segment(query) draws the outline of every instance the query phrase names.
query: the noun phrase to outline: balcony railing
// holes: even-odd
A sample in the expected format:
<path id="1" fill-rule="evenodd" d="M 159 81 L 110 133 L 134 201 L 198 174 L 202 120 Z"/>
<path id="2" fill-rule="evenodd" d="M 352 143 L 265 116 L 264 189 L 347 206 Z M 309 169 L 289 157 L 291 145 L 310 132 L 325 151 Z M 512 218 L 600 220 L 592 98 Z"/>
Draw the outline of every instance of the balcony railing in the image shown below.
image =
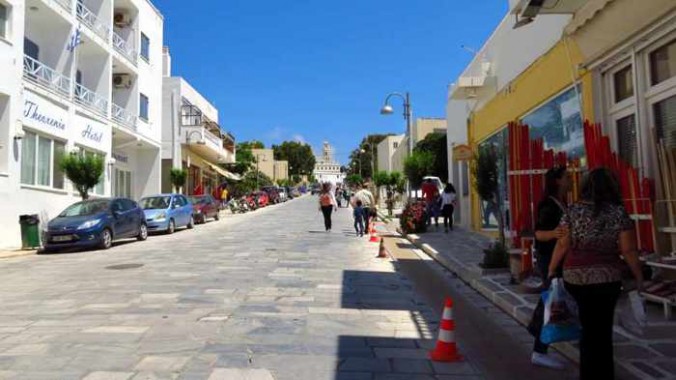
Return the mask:
<path id="1" fill-rule="evenodd" d="M 72 8 L 72 0 L 53 0 L 54 2 L 58 4 L 67 11 L 70 12 Z"/>
<path id="2" fill-rule="evenodd" d="M 105 23 L 98 19 L 98 17 L 83 4 L 79 0 L 76 7 L 77 15 L 78 19 L 82 21 L 86 25 L 95 33 L 107 41 L 110 37 L 111 30 Z"/>
<path id="3" fill-rule="evenodd" d="M 107 99 L 91 90 L 88 89 L 80 84 L 75 84 L 74 98 L 76 103 L 80 104 L 89 109 L 99 114 L 107 117 L 108 102 Z"/>
<path id="4" fill-rule="evenodd" d="M 71 86 L 71 80 L 67 77 L 38 61 L 26 55 L 24 57 L 24 78 L 28 81 L 34 83 L 63 96 L 68 97 L 70 96 Z"/>
<path id="5" fill-rule="evenodd" d="M 112 102 L 112 119 L 121 125 L 136 132 L 137 128 L 137 117 L 126 110 L 122 107 Z"/>
<path id="6" fill-rule="evenodd" d="M 220 147 L 222 147 L 223 144 L 221 138 L 215 135 L 211 132 L 205 129 L 204 132 L 204 137 L 211 142 L 216 145 Z"/>
<path id="7" fill-rule="evenodd" d="M 112 34 L 113 46 L 118 52 L 124 56 L 135 65 L 137 64 L 137 53 L 135 49 L 124 39 L 116 33 L 114 31 Z"/>

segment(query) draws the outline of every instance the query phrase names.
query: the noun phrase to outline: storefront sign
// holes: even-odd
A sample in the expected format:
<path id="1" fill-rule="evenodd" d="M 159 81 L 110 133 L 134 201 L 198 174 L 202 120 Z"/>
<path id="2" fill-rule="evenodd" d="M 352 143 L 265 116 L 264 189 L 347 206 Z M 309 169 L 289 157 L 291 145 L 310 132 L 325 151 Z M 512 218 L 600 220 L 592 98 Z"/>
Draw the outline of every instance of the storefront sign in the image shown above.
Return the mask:
<path id="1" fill-rule="evenodd" d="M 100 151 L 105 152 L 110 151 L 111 142 L 111 128 L 104 124 L 89 118 L 79 115 L 75 115 L 76 134 L 74 137 L 77 143 L 94 148 Z"/>
<path id="2" fill-rule="evenodd" d="M 118 153 L 113 152 L 112 155 L 112 156 L 117 162 L 124 163 L 128 163 L 128 156 Z"/>
<path id="3" fill-rule="evenodd" d="M 453 159 L 456 161 L 467 161 L 472 159 L 473 155 L 473 153 L 471 147 L 463 144 L 464 145 L 458 145 L 453 148 Z"/>
<path id="4" fill-rule="evenodd" d="M 24 94 L 23 124 L 37 130 L 52 134 L 56 134 L 63 135 L 63 132 L 67 130 L 68 113 L 65 109 L 60 107 L 48 100 L 27 90 L 23 92 Z"/>

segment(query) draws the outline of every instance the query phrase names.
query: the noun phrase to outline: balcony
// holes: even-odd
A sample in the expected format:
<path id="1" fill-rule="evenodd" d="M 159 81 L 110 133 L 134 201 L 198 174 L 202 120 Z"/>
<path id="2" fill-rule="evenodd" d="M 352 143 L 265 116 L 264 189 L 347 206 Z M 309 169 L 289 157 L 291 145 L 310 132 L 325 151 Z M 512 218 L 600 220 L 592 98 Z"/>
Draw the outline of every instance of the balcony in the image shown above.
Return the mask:
<path id="1" fill-rule="evenodd" d="M 112 36 L 113 46 L 115 49 L 117 51 L 135 65 L 137 65 L 137 57 L 138 55 L 135 49 L 125 40 L 116 33 L 112 31 Z"/>
<path id="2" fill-rule="evenodd" d="M 111 32 L 111 28 L 107 24 L 102 21 L 91 11 L 83 4 L 79 1 L 76 6 L 77 15 L 78 19 L 88 27 L 96 34 L 102 38 L 106 41 L 109 41 L 110 36 Z"/>
<path id="3" fill-rule="evenodd" d="M 72 8 L 72 1 L 70 0 L 53 0 L 53 2 L 54 2 L 60 6 L 69 13 L 71 12 Z"/>
<path id="4" fill-rule="evenodd" d="M 70 97 L 71 85 L 71 80 L 67 77 L 42 63 L 26 55 L 24 57 L 24 79 L 39 86 L 44 88 L 49 91 L 68 98 Z"/>
<path id="5" fill-rule="evenodd" d="M 126 110 L 122 107 L 112 102 L 112 119 L 117 123 L 123 127 L 132 131 L 137 132 L 137 117 Z"/>
<path id="6" fill-rule="evenodd" d="M 88 89 L 80 84 L 75 84 L 74 98 L 75 102 L 79 104 L 93 112 L 105 117 L 109 116 L 108 115 L 108 100 L 104 97 L 91 90 Z"/>

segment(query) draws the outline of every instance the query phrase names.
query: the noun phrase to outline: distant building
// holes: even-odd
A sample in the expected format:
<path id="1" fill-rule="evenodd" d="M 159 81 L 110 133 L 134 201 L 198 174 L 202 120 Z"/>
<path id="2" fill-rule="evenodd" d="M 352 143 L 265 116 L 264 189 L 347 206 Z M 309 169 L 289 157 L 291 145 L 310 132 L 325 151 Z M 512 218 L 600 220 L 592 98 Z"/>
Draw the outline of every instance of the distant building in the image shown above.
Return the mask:
<path id="1" fill-rule="evenodd" d="M 279 160 L 281 161 L 274 161 L 274 173 L 273 177 L 274 181 L 286 180 L 289 179 L 289 174 L 288 172 L 289 168 L 288 161 L 284 160 Z"/>
<path id="2" fill-rule="evenodd" d="M 432 133 L 438 133 L 447 134 L 447 122 L 445 118 L 418 118 L 413 123 L 412 127 L 413 143 L 413 148 L 419 142 L 425 139 L 426 136 Z M 391 159 L 392 165 L 392 171 L 396 171 L 403 172 L 405 159 L 408 157 L 409 147 L 409 136 L 405 135 L 399 144 Z"/>
<path id="3" fill-rule="evenodd" d="M 323 143 L 322 155 L 317 157 L 314 171 L 313 173 L 316 180 L 321 183 L 327 183 L 338 184 L 343 182 L 344 176 L 340 169 L 340 164 L 334 160 L 333 153 L 333 149 L 327 141 Z"/>
<path id="4" fill-rule="evenodd" d="M 256 160 L 258 162 L 257 167 L 260 173 L 264 174 L 274 181 L 283 180 L 288 179 L 288 161 L 278 161 L 274 160 L 274 154 L 273 149 L 252 149 L 251 151 L 253 156 Z"/>
<path id="5" fill-rule="evenodd" d="M 377 159 L 378 167 L 378 171 L 383 171 L 390 172 L 394 171 L 393 166 L 393 162 L 392 160 L 397 149 L 401 146 L 404 139 L 405 135 L 401 134 L 403 135 L 389 136 L 382 141 L 378 144 L 377 149 L 378 155 Z"/>

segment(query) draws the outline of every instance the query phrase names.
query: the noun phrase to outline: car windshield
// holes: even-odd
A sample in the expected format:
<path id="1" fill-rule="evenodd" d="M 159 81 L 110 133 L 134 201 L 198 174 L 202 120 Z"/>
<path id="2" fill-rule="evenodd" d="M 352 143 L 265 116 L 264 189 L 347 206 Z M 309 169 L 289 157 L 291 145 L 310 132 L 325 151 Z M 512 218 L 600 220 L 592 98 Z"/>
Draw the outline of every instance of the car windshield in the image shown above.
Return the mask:
<path id="1" fill-rule="evenodd" d="M 85 201 L 76 203 L 70 206 L 61 213 L 60 212 L 59 217 L 69 217 L 82 216 L 93 215 L 109 210 L 110 200 L 94 200 L 92 201 Z"/>
<path id="2" fill-rule="evenodd" d="M 166 209 L 169 207 L 171 200 L 171 196 L 158 196 L 154 197 L 143 198 L 140 202 L 142 209 L 146 210 L 161 209 Z"/>
<path id="3" fill-rule="evenodd" d="M 208 199 L 205 197 L 189 197 L 190 202 L 195 205 L 198 204 L 204 204 L 208 203 Z"/>

